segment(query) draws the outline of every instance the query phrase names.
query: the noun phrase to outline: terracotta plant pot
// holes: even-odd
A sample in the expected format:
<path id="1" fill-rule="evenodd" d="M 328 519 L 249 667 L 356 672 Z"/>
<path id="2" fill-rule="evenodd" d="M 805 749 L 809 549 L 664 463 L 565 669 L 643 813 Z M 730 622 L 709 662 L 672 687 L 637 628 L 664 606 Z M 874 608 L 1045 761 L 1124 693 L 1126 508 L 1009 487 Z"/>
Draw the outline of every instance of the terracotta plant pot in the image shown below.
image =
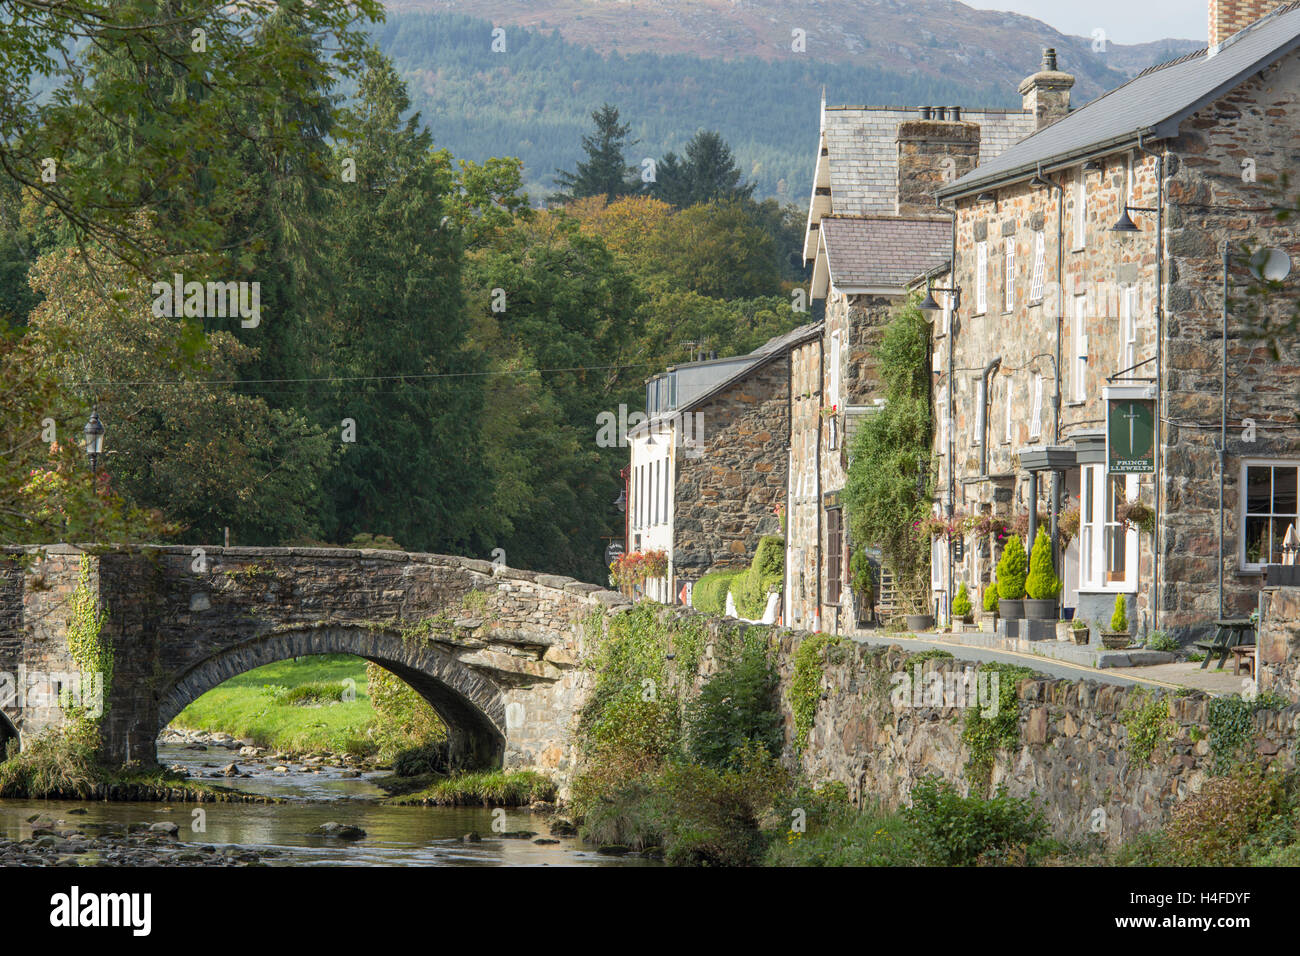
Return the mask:
<path id="1" fill-rule="evenodd" d="M 1117 632 L 1102 630 L 1101 635 L 1103 646 L 1108 649 L 1122 649 L 1128 647 L 1130 643 L 1131 637 L 1129 632 Z"/>
<path id="2" fill-rule="evenodd" d="M 906 618 L 906 626 L 908 630 L 913 632 L 922 631 L 927 631 L 933 628 L 934 624 L 934 619 L 933 615 L 925 614 L 909 614 L 905 616 Z"/>
<path id="3" fill-rule="evenodd" d="M 1027 619 L 1036 620 L 1055 620 L 1058 616 L 1058 603 L 1056 599 L 1031 599 L 1027 598 L 1023 600 L 1024 610 L 1024 615 Z"/>
<path id="4" fill-rule="evenodd" d="M 1016 620 L 1024 617 L 1024 601 L 1021 599 L 1010 600 L 1006 599 L 999 599 L 998 615 L 1004 620 Z"/>

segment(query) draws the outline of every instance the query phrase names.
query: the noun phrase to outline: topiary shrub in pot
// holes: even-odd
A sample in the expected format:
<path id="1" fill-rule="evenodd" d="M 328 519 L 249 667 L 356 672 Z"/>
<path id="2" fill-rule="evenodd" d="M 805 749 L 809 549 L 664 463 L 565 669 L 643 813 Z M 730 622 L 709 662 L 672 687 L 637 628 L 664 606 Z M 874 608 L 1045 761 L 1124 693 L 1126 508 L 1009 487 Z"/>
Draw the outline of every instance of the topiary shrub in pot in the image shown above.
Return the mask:
<path id="1" fill-rule="evenodd" d="M 1120 649 L 1128 646 L 1131 638 L 1127 615 L 1126 600 L 1125 595 L 1121 594 L 1116 597 L 1114 611 L 1110 623 L 1110 629 L 1101 631 L 1102 644 L 1109 649 Z"/>
<path id="2" fill-rule="evenodd" d="M 996 574 L 999 603 L 999 615 L 1004 619 L 1018 619 L 1024 616 L 1023 600 L 1025 592 L 1026 570 L 1027 561 L 1023 544 L 1018 535 L 1013 534 L 1008 538 L 997 566 Z"/>
<path id="3" fill-rule="evenodd" d="M 1058 615 L 1057 597 L 1062 587 L 1062 583 L 1055 573 L 1050 536 L 1040 527 L 1037 531 L 1029 564 L 1029 571 L 1025 584 L 1027 598 L 1024 602 L 1026 618 L 1038 620 L 1055 620 Z"/>
<path id="4" fill-rule="evenodd" d="M 996 624 L 998 616 L 998 594 L 995 582 L 990 582 L 984 589 L 982 602 L 983 612 L 981 616 L 980 629 L 985 632 L 992 633 L 996 632 Z"/>
<path id="5" fill-rule="evenodd" d="M 963 582 L 959 587 L 958 591 L 952 602 L 951 609 L 953 619 L 962 621 L 964 623 L 973 623 L 973 606 L 969 596 L 967 584 Z"/>

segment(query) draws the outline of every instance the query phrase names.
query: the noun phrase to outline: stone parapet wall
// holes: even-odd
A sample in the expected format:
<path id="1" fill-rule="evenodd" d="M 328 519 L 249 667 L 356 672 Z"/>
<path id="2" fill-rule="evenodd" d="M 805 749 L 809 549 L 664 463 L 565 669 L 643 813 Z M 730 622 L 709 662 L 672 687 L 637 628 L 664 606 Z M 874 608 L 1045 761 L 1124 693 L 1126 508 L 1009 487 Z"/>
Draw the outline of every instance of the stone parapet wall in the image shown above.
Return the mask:
<path id="1" fill-rule="evenodd" d="M 1073 840 L 1097 833 L 1112 847 L 1165 824 L 1174 806 L 1200 790 L 1215 769 L 1209 694 L 1041 677 L 1022 680 L 1017 687 L 1017 744 L 996 752 L 987 785 L 1037 802 L 1057 839 Z M 910 654 L 900 646 L 880 647 L 842 639 L 821 649 L 821 697 L 803 751 L 796 753 L 797 728 L 790 700 L 798 650 L 806 639 L 826 636 L 785 628 L 768 628 L 775 649 L 784 737 L 783 762 L 816 783 L 829 780 L 843 782 L 856 805 L 878 802 L 890 809 L 909 805 L 912 787 L 930 773 L 953 782 L 962 793 L 981 792 L 986 782 L 967 777 L 970 748 L 961 740 L 967 713 L 965 707 L 896 705 L 892 695 L 904 676 L 915 677 Z M 1258 709 L 1238 756 L 1289 770 L 1297 767 L 1297 740 L 1300 736 L 1300 703 L 1282 709 Z M 1166 731 L 1148 757 L 1132 754 L 1125 715 L 1157 699 L 1166 707 Z M 678 691 L 690 699 L 719 668 L 719 635 L 745 625 L 708 617 L 704 650 L 696 679 Z M 949 675 L 949 682 L 978 664 L 944 657 L 922 662 L 922 675 Z M 664 621 L 700 615 L 664 608 Z"/>
<path id="2" fill-rule="evenodd" d="M 1266 588 L 1261 595 L 1261 610 L 1257 652 L 1258 680 L 1260 691 L 1278 694 L 1291 700 L 1300 700 L 1300 588 L 1294 587 Z"/>
<path id="3" fill-rule="evenodd" d="M 1130 752 L 1124 715 L 1161 691 L 1085 681 L 1043 678 L 1024 680 L 1019 686 L 1019 744 L 1013 750 L 997 752 L 990 782 L 1019 797 L 1035 796 L 1057 838 L 1073 839 L 1098 831 L 1111 846 L 1132 838 L 1137 832 L 1162 826 L 1175 805 L 1202 787 L 1212 767 L 1207 694 L 1163 695 L 1169 706 L 1171 732 L 1148 759 L 1136 759 Z M 825 693 L 799 765 L 813 780 L 831 779 L 845 783 L 856 802 L 878 799 L 891 808 L 907 804 L 911 788 L 925 774 L 938 774 L 968 792 L 972 786 L 965 769 L 971 753 L 961 739 L 965 713 L 958 707 L 894 707 L 890 699 L 894 676 L 912 672 L 901 647 L 882 648 L 846 642 L 826 647 L 822 683 Z M 1253 752 L 1264 762 L 1295 768 L 1300 705 L 1279 711 L 1263 710 L 1254 715 Z M 809 634 L 781 631 L 779 664 L 783 702 L 788 695 L 796 649 Z M 925 662 L 924 668 L 946 673 L 976 666 L 973 662 L 941 659 Z M 787 757 L 792 760 L 793 716 L 786 710 Z"/>

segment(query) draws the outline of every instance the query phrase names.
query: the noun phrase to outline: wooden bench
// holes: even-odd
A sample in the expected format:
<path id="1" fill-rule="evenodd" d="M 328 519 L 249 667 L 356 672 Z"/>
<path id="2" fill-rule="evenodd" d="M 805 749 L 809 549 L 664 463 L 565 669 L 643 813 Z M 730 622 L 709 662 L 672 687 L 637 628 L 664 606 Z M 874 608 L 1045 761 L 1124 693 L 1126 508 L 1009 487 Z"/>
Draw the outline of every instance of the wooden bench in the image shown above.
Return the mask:
<path id="1" fill-rule="evenodd" d="M 1255 651 L 1255 645 L 1239 645 L 1229 649 L 1234 659 L 1234 674 L 1240 675 L 1243 662 L 1247 668 L 1250 676 L 1255 677 L 1255 664 L 1256 660 Z"/>
<path id="2" fill-rule="evenodd" d="M 1194 646 L 1204 649 L 1207 653 L 1201 664 L 1201 669 L 1205 669 L 1216 652 L 1219 656 L 1218 669 L 1222 669 L 1229 653 L 1233 652 L 1233 648 L 1255 645 L 1255 622 L 1249 618 L 1242 619 L 1220 619 L 1215 622 L 1216 631 L 1213 639 L 1194 642 Z"/>

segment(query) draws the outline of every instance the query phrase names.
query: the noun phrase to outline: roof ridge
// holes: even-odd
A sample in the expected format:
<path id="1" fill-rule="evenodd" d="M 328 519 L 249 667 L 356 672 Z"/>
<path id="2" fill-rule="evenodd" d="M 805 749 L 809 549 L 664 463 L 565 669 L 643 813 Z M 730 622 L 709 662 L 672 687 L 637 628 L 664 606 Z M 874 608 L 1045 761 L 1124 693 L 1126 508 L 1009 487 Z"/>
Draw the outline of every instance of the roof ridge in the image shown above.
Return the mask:
<path id="1" fill-rule="evenodd" d="M 1138 79 L 1149 74 L 1190 60 L 1208 53 L 1208 47 L 1203 47 L 1197 50 L 1192 51 L 1181 56 L 1168 61 L 1150 66 L 1141 71 L 1128 82 Z M 1121 84 L 1121 87 L 1114 88 L 1119 90 L 1125 84 Z"/>
<path id="2" fill-rule="evenodd" d="M 865 105 L 841 104 L 833 106 L 829 105 L 824 108 L 828 110 L 861 110 L 919 112 L 919 107 L 894 105 Z M 1022 108 L 1004 107 L 984 107 L 978 106 L 972 107 L 960 106 L 962 112 L 993 113 L 999 113 L 1011 115 L 1031 115 L 1028 111 Z"/>

